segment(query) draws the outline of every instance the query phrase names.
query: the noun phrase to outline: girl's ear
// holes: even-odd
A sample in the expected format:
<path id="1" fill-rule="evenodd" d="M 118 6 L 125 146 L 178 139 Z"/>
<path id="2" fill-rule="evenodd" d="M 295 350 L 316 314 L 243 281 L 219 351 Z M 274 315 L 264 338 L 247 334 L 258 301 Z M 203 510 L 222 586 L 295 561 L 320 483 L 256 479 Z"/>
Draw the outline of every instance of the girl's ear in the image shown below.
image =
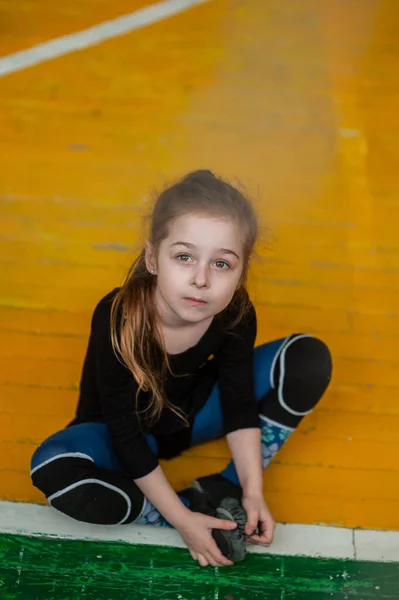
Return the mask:
<path id="1" fill-rule="evenodd" d="M 154 259 L 153 247 L 150 241 L 146 239 L 145 246 L 145 263 L 147 268 L 150 273 L 155 274 L 156 272 L 155 257 Z"/>

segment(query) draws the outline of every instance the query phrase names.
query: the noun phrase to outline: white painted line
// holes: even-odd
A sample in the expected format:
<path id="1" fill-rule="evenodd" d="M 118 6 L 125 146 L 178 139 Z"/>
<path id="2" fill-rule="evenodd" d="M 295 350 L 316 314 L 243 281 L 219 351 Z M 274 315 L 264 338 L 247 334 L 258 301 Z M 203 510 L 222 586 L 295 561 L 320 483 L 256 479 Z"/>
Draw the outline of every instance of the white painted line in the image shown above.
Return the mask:
<path id="1" fill-rule="evenodd" d="M 277 524 L 274 539 L 272 546 L 266 549 L 259 546 L 253 547 L 252 552 L 256 553 L 260 552 L 278 555 L 303 556 L 347 559 L 351 559 L 355 558 L 352 537 L 352 533 L 351 529 L 313 525 L 289 524 Z"/>
<path id="2" fill-rule="evenodd" d="M 188 9 L 193 6 L 206 3 L 211 0 L 164 0 L 155 4 L 148 6 L 126 15 L 106 21 L 76 33 L 63 36 L 34 46 L 25 50 L 0 58 L 0 76 L 6 75 L 60 56 L 96 45 L 106 40 L 114 38 L 151 24 L 165 19 Z"/>
<path id="3" fill-rule="evenodd" d="M 355 530 L 354 532 L 357 557 L 358 560 L 374 560 L 386 562 L 399 562 L 399 532 L 395 531 L 381 531 Z"/>
<path id="4" fill-rule="evenodd" d="M 258 546 L 248 546 L 248 552 L 278 555 L 315 557 L 366 560 L 376 562 L 399 562 L 399 531 L 351 530 L 353 529 L 312 525 L 287 524 L 277 524 L 274 543 L 269 549 Z M 122 541 L 127 543 L 177 547 L 186 548 L 185 544 L 176 530 L 151 526 L 128 525 L 100 526 L 81 523 L 69 518 L 46 505 L 0 501 L 0 533 L 15 534 L 28 536 L 105 541 Z M 355 533 L 355 545 L 352 541 Z"/>

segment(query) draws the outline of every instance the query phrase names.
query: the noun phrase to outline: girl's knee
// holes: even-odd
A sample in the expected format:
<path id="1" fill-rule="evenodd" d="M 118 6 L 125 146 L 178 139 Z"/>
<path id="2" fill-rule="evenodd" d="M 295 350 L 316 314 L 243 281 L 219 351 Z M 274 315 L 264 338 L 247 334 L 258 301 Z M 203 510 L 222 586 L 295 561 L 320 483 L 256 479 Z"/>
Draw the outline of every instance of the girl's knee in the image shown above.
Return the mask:
<path id="1" fill-rule="evenodd" d="M 284 405 L 288 411 L 299 416 L 311 411 L 322 397 L 328 386 L 332 375 L 332 360 L 329 348 L 321 339 L 307 334 L 294 334 L 285 341 L 275 365 L 274 379 L 280 403 Z"/>
<path id="2" fill-rule="evenodd" d="M 79 521 L 106 525 L 128 523 L 133 521 L 141 511 L 143 503 L 143 497 L 142 493 L 132 480 L 120 473 L 98 467 L 89 456 L 60 452 L 38 466 L 32 470 L 31 474 L 33 485 L 42 491 L 52 506 L 59 511 Z M 68 449 L 59 447 L 58 451 Z"/>
<path id="3" fill-rule="evenodd" d="M 84 452 L 76 442 L 68 429 L 64 429 L 54 434 L 48 438 L 37 448 L 32 457 L 31 462 L 31 477 L 33 485 L 43 492 L 47 497 L 60 489 L 60 483 L 65 483 L 70 484 L 86 477 L 93 464 L 93 460 L 89 455 Z"/>
<path id="4" fill-rule="evenodd" d="M 285 374 L 295 375 L 296 379 L 317 381 L 328 383 L 331 377 L 332 371 L 332 360 L 331 353 L 326 343 L 320 339 L 309 334 L 295 334 L 289 337 L 282 350 L 280 366 L 283 366 Z"/>
<path id="5" fill-rule="evenodd" d="M 51 452 L 46 447 L 46 451 L 42 453 L 39 447 L 32 459 L 31 479 L 34 486 L 40 490 L 47 498 L 59 490 L 63 486 L 74 484 L 78 481 L 86 478 L 90 472 L 94 462 L 87 456 L 69 452 L 67 447 L 62 445 L 54 445 Z"/>
<path id="6" fill-rule="evenodd" d="M 132 511 L 136 515 L 142 506 L 133 506 L 132 500 L 125 491 L 100 479 L 92 478 L 89 479 L 82 479 L 70 486 L 59 491 L 48 497 L 49 502 L 53 508 L 74 519 L 79 521 L 93 524 L 110 525 L 122 524 L 132 520 Z"/>

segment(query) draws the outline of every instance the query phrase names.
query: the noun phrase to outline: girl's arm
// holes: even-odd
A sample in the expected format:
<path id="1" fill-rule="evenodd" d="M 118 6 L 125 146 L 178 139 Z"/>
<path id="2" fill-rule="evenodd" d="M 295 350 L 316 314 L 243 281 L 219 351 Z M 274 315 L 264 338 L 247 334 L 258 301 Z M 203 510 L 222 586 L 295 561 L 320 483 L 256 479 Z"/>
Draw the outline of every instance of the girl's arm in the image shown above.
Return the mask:
<path id="1" fill-rule="evenodd" d="M 254 428 L 250 429 L 248 428 L 228 433 L 227 440 L 232 453 L 237 473 L 243 492 L 242 502 L 247 514 L 247 520 L 245 532 L 253 543 L 257 543 L 269 545 L 272 541 L 275 527 L 275 522 L 263 497 L 262 484 L 261 439 L 260 429 Z"/>
<path id="2" fill-rule="evenodd" d="M 256 337 L 257 326 L 256 311 L 251 302 L 247 312 L 235 327 L 226 330 L 224 342 L 220 349 L 214 354 L 218 371 L 218 380 L 220 392 L 220 400 L 224 429 L 244 495 L 254 494 L 261 495 L 262 489 L 262 468 L 259 408 L 255 397 L 254 380 L 254 345 Z"/>
<path id="3" fill-rule="evenodd" d="M 259 428 L 252 428 L 237 430 L 227 434 L 227 441 L 231 451 L 235 466 L 243 492 L 243 496 L 262 494 L 262 470 L 261 447 L 261 433 Z"/>

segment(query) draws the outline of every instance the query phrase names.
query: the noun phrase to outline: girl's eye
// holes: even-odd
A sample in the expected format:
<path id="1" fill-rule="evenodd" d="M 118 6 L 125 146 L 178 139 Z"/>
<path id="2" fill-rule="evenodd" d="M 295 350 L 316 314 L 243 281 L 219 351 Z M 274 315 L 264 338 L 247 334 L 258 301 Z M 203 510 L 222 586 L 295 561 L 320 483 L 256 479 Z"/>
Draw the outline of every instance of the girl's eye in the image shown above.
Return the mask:
<path id="1" fill-rule="evenodd" d="M 217 267 L 217 268 L 225 270 L 227 268 L 229 270 L 230 266 L 227 262 L 222 260 L 219 260 L 214 263 Z M 179 261 L 188 263 L 192 258 L 190 255 L 186 254 L 181 254 L 174 257 Z"/>
<path id="2" fill-rule="evenodd" d="M 188 262 L 188 261 L 191 257 L 189 255 L 185 254 L 181 254 L 175 257 L 182 262 Z"/>
<path id="3" fill-rule="evenodd" d="M 218 268 L 224 269 L 226 268 L 230 268 L 230 265 L 225 261 L 220 260 L 215 262 Z"/>

